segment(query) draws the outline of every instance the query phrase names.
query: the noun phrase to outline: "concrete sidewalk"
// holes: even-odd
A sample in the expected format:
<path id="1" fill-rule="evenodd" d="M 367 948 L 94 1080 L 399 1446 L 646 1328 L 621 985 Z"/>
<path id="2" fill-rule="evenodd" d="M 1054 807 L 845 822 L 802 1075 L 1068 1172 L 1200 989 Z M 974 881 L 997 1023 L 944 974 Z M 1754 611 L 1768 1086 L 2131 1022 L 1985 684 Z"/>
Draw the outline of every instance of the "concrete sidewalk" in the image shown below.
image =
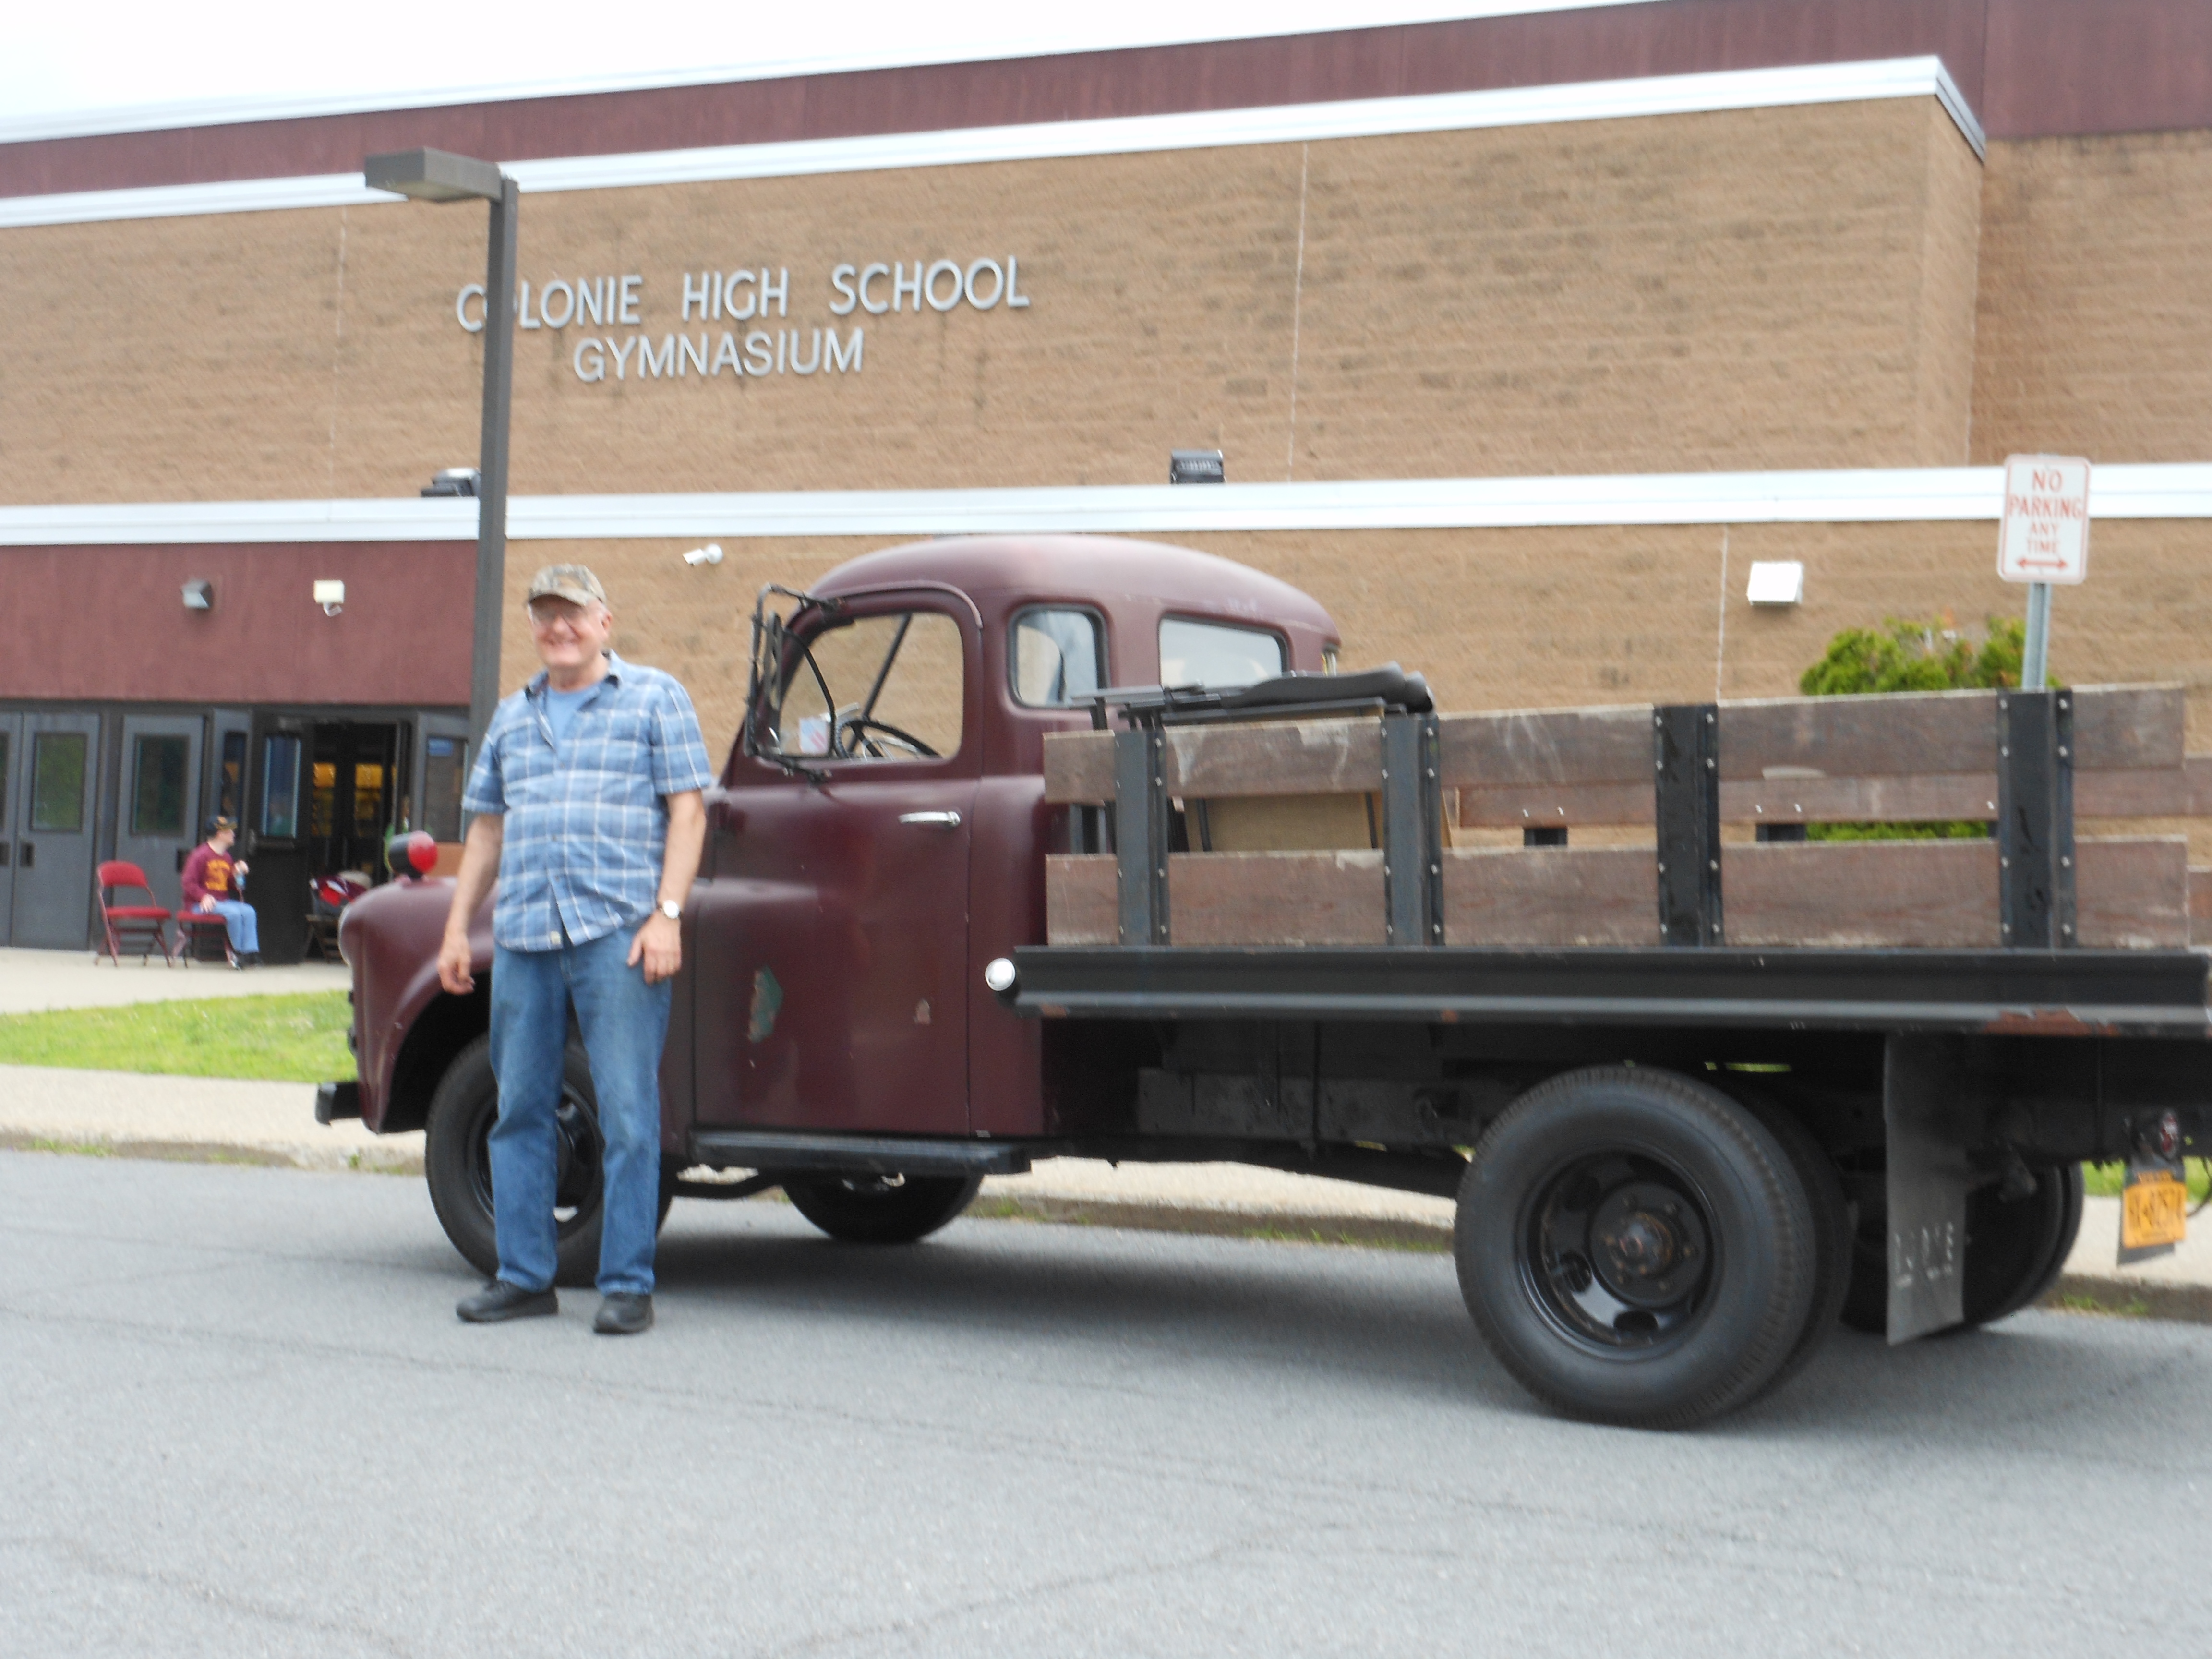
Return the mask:
<path id="1" fill-rule="evenodd" d="M 420 1173 L 422 1134 L 372 1136 L 354 1121 L 324 1127 L 313 1120 L 313 1085 L 0 1066 L 0 1146 L 199 1159 L 223 1159 L 312 1169 Z M 1042 1161 L 1030 1175 L 989 1178 L 974 1213 L 1069 1224 L 1443 1250 L 1450 1245 L 1453 1204 L 1444 1200 L 1226 1164 L 1148 1165 L 1060 1158 Z M 2200 1222 L 2175 1255 L 2124 1269 L 2116 1265 L 2119 1202 L 2093 1197 L 2056 1298 L 2064 1305 L 2212 1322 L 2212 1226 Z"/>
<path id="2" fill-rule="evenodd" d="M 120 965 L 88 951 L 0 947 L 0 1015 L 196 998 L 340 991 L 350 988 L 350 972 L 343 963 L 313 962 L 289 967 L 234 970 L 218 962 L 166 963 L 158 957 L 145 961 L 125 956 Z"/>

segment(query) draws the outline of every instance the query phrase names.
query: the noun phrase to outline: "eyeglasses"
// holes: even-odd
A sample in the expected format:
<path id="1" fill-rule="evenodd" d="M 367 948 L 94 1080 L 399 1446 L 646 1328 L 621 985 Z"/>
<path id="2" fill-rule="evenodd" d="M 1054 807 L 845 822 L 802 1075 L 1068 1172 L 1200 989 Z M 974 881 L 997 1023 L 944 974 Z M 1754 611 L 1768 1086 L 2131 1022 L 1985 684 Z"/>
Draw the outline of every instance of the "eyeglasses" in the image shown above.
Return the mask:
<path id="1" fill-rule="evenodd" d="M 526 612 L 534 628 L 540 631 L 550 631 L 564 623 L 573 631 L 583 626 L 591 614 L 586 609 L 570 605 L 542 607 L 534 604 L 526 607 Z"/>

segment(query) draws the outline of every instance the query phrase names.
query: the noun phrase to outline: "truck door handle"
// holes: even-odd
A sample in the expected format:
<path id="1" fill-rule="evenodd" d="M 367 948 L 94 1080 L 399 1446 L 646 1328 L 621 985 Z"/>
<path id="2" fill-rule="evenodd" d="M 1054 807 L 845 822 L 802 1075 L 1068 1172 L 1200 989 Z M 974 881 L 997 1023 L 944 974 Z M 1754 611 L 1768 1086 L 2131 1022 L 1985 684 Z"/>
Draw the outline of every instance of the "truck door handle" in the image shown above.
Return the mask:
<path id="1" fill-rule="evenodd" d="M 957 828 L 962 821 L 961 815 L 956 811 L 946 810 L 908 812 L 900 815 L 898 822 L 902 824 L 927 826 L 950 830 Z"/>

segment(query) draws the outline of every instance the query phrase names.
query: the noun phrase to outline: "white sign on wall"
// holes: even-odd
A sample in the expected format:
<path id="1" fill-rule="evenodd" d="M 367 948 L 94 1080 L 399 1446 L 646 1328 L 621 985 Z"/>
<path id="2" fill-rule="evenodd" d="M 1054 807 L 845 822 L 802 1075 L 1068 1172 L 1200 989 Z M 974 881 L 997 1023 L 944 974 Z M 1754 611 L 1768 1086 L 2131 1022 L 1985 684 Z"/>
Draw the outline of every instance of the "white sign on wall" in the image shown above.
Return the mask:
<path id="1" fill-rule="evenodd" d="M 2002 580 L 2017 583 L 2080 585 L 2086 578 L 2089 520 L 2088 500 L 2090 463 L 2085 459 L 2039 455 L 2011 456 L 2005 465 L 2005 489 L 1997 570 Z"/>

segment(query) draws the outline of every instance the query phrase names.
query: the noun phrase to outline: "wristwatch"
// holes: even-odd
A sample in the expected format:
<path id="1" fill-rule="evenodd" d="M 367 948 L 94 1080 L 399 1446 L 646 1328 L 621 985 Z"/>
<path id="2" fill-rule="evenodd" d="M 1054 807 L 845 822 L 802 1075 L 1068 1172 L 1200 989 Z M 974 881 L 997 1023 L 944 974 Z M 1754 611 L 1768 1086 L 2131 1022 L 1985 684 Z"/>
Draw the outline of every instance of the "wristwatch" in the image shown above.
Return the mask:
<path id="1" fill-rule="evenodd" d="M 679 921 L 682 914 L 679 903 L 674 900 L 663 898 L 659 901 L 655 908 L 660 915 L 672 921 Z"/>

